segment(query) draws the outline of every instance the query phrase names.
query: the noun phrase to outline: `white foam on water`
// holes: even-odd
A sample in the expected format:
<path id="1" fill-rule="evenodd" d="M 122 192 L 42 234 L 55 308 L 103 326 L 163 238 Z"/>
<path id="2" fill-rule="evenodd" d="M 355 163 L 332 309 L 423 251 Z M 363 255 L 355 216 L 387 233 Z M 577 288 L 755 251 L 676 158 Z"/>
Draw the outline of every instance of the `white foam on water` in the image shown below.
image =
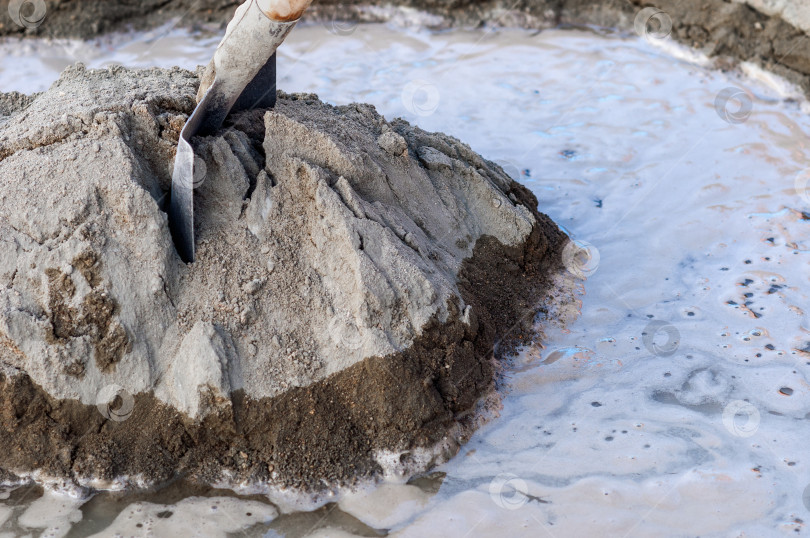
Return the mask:
<path id="1" fill-rule="evenodd" d="M 382 25 L 360 26 L 336 36 L 321 25 L 299 26 L 279 53 L 279 86 L 287 91 L 313 91 L 332 103 L 371 102 L 389 119 L 400 115 L 425 129 L 443 131 L 460 138 L 491 160 L 502 162 L 539 197 L 541 207 L 574 238 L 598 248 L 599 265 L 580 286 L 579 317 L 567 323 L 545 323 L 543 347 L 527 348 L 506 372 L 500 416 L 482 427 L 456 457 L 436 469 L 446 474 L 437 494 L 418 495 L 411 487 L 386 483 L 377 496 L 367 490 L 340 500 L 342 509 L 370 526 L 390 526 L 393 536 L 669 536 L 673 535 L 738 536 L 793 535 L 810 516 L 802 494 L 810 482 L 808 413 L 810 406 L 810 178 L 808 105 L 783 81 L 751 66 L 726 74 L 639 38 L 604 37 L 581 31 L 416 31 Z M 153 52 L 135 54 L 146 45 L 135 36 L 124 53 L 88 48 L 93 63 L 118 62 L 133 66 L 207 63 L 217 40 L 209 36 L 197 42 L 175 29 L 149 45 Z M 6 42 L 0 52 L 14 51 L 15 59 L 0 61 L 0 89 L 31 91 L 46 88 L 63 66 L 65 55 L 47 64 L 47 44 L 28 42 L 28 53 Z M 301 530 L 334 537 L 345 531 L 331 527 Z"/>
<path id="2" fill-rule="evenodd" d="M 642 36 L 651 47 L 655 49 L 659 49 L 665 55 L 670 58 L 680 60 L 687 63 L 702 67 L 710 67 L 715 61 L 708 56 L 705 50 L 691 48 L 675 40 L 671 35 L 661 36 L 657 36 L 653 33 Z"/>
<path id="3" fill-rule="evenodd" d="M 746 76 L 759 82 L 774 91 L 778 99 L 792 99 L 804 101 L 804 95 L 802 91 L 798 86 L 771 72 L 752 62 L 742 62 L 740 65 L 741 72 Z M 801 105 L 807 105 L 806 101 Z"/>
<path id="4" fill-rule="evenodd" d="M 30 503 L 25 510 L 17 519 L 17 524 L 22 528 L 28 530 L 37 530 L 43 538 L 60 538 L 66 536 L 72 525 L 82 520 L 82 514 L 79 508 L 83 504 L 82 500 L 50 490 L 46 490 L 44 495 Z"/>
<path id="5" fill-rule="evenodd" d="M 162 537 L 183 536 L 226 537 L 231 533 L 242 532 L 258 524 L 268 524 L 278 516 L 278 511 L 271 505 L 256 501 L 243 500 L 230 497 L 189 497 L 175 504 L 167 505 L 139 502 L 131 504 L 117 516 L 111 525 L 103 531 L 92 536 L 98 538 L 113 536 L 155 536 Z"/>
<path id="6" fill-rule="evenodd" d="M 394 528 L 411 519 L 426 508 L 430 498 L 429 494 L 415 486 L 406 484 L 384 483 L 378 486 L 368 488 L 346 495 L 339 503 L 340 509 L 352 515 L 370 527 L 379 529 Z"/>

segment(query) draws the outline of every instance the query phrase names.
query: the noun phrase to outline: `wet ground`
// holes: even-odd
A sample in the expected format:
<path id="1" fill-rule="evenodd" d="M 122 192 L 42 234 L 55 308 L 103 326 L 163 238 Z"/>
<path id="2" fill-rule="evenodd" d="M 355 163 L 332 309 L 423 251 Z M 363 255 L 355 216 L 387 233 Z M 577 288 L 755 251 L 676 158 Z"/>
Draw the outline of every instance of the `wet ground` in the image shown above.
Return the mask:
<path id="1" fill-rule="evenodd" d="M 313 91 L 332 103 L 371 102 L 388 118 L 401 116 L 427 129 L 451 133 L 501 165 L 537 193 L 541 208 L 572 235 L 586 252 L 568 251 L 568 267 L 582 279 L 576 320 L 544 321 L 545 343 L 525 350 L 506 371 L 501 415 L 482 428 L 452 461 L 407 484 L 389 483 L 307 512 L 295 511 L 278 516 L 276 509 L 257 497 L 238 499 L 223 490 L 194 490 L 178 484 L 166 491 L 137 495 L 103 494 L 85 502 L 24 487 L 10 492 L 0 504 L 0 534 L 53 536 L 180 534 L 204 524 L 204 536 L 738 536 L 803 535 L 810 512 L 810 431 L 807 420 L 810 410 L 810 181 L 807 102 L 781 82 L 746 65 L 725 74 L 664 39 L 599 34 L 586 31 L 452 31 L 436 33 L 390 26 L 313 26 L 297 28 L 279 54 L 279 86 L 286 91 Z M 0 91 L 40 91 L 49 85 L 64 66 L 82 59 L 92 68 L 117 63 L 130 67 L 205 64 L 219 38 L 164 28 L 146 35 L 118 36 L 91 43 L 6 43 L 0 46 Z"/>

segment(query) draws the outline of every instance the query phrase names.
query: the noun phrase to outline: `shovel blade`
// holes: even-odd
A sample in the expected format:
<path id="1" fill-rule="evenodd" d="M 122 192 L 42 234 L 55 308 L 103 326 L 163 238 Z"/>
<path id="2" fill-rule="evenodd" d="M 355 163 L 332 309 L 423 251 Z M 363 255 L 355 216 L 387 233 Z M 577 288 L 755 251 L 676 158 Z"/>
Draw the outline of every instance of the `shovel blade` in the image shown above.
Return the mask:
<path id="1" fill-rule="evenodd" d="M 187 263 L 193 263 L 195 256 L 193 206 L 193 177 L 194 155 L 193 150 L 189 142 L 181 135 L 174 167 L 169 212 L 169 227 L 178 253 L 183 261 Z"/>

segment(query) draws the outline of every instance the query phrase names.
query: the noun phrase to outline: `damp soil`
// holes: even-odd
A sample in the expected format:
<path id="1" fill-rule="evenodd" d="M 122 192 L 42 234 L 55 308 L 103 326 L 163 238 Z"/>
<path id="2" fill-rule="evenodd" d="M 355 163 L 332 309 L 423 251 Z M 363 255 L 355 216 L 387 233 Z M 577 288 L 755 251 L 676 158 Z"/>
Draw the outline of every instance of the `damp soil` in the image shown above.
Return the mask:
<path id="1" fill-rule="evenodd" d="M 381 473 L 373 454 L 380 449 L 401 452 L 404 466 L 413 449 L 434 447 L 452 432 L 464 431 L 439 459 L 450 458 L 473 427 L 475 403 L 492 389 L 498 363 L 531 337 L 534 317 L 552 275 L 559 271 L 564 235 L 548 217 L 536 211 L 537 199 L 524 187 L 513 181 L 509 193 L 531 210 L 538 221 L 524 245 L 509 248 L 488 235 L 478 239 L 472 256 L 464 261 L 458 284 L 464 300 L 471 308 L 471 323 L 462 322 L 462 313 L 452 308 L 447 322 L 431 321 L 412 347 L 391 357 L 372 357 L 316 383 L 270 398 L 252 399 L 239 390 L 231 395 L 232 405 L 195 422 L 147 393 L 137 394 L 131 416 L 120 422 L 106 418 L 95 406 L 50 397 L 26 375 L 0 375 L 0 434 L 6 448 L 0 455 L 0 477 L 5 481 L 38 468 L 46 476 L 84 482 L 88 479 L 106 480 L 139 475 L 140 483 L 159 484 L 182 478 L 196 484 L 209 484 L 228 477 L 231 482 L 271 484 L 314 492 L 333 485 L 348 485 Z"/>

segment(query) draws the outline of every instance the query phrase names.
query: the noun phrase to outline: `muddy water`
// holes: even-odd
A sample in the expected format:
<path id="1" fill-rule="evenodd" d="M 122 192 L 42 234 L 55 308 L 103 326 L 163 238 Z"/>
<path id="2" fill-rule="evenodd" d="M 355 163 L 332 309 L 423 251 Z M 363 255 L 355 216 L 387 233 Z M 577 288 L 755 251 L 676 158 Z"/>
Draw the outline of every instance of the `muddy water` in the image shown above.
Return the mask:
<path id="1" fill-rule="evenodd" d="M 190 527 L 207 536 L 738 536 L 795 535 L 810 517 L 810 383 L 810 183 L 807 105 L 791 88 L 749 66 L 724 74 L 668 42 L 576 31 L 521 32 L 457 31 L 438 34 L 377 25 L 330 27 L 299 27 L 279 56 L 280 87 L 288 91 L 313 91 L 332 103 L 371 102 L 387 117 L 401 116 L 427 129 L 449 132 L 504 166 L 537 194 L 541 205 L 591 256 L 569 250 L 569 268 L 581 278 L 576 315 L 565 323 L 543 321 L 546 344 L 525 349 L 505 374 L 501 415 L 482 428 L 452 461 L 409 483 L 387 483 L 308 512 L 277 510 L 259 497 L 237 497 L 223 490 L 192 490 L 179 484 L 163 491 L 132 496 L 105 493 L 85 502 L 27 487 L 5 492 L 0 503 L 0 535 L 84 536 L 188 534 Z M 96 68 L 110 63 L 192 67 L 209 59 L 217 37 L 163 29 L 148 35 L 118 36 L 94 43 L 7 43 L 0 46 L 0 89 L 30 92 L 45 89 L 64 66 L 79 59 Z"/>

